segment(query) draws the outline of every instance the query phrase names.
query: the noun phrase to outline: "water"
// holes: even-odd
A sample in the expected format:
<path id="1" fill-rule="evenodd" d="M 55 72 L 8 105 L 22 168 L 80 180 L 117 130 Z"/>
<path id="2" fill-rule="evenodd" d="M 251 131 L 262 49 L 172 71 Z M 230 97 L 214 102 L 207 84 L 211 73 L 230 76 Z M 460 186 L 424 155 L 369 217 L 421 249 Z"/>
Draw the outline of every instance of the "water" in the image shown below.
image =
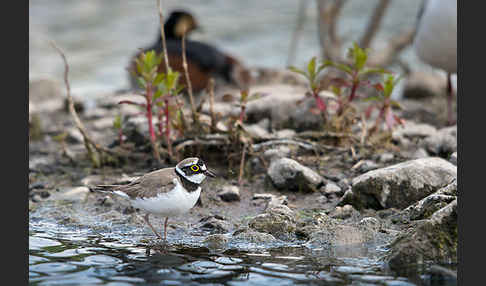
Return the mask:
<path id="1" fill-rule="evenodd" d="M 74 1 L 53 0 L 49 1 L 29 1 L 29 78 L 50 77 L 62 80 L 63 74 L 63 66 L 60 56 L 48 45 L 48 40 L 54 40 L 65 52 L 70 65 L 70 77 L 72 92 L 82 98 L 90 98 L 96 94 L 112 92 L 119 89 L 127 88 L 129 84 L 125 68 L 130 57 L 140 48 L 151 44 L 157 36 L 159 19 L 155 1 Z M 259 67 L 286 68 L 291 37 L 296 21 L 297 10 L 300 4 L 295 0 L 263 1 L 259 0 L 231 1 L 224 0 L 184 1 L 184 5 L 175 0 L 161 1 L 166 12 L 180 7 L 192 11 L 205 31 L 193 34 L 193 38 L 215 44 L 221 49 L 238 57 L 249 67 Z M 388 38 L 415 25 L 417 13 L 422 0 L 396 1 L 391 3 L 375 42 L 373 48 L 380 49 Z M 353 0 L 345 5 L 338 26 L 339 33 L 345 37 L 346 45 L 358 40 L 367 23 L 368 19 L 378 0 Z M 294 65 L 301 66 L 313 56 L 319 55 L 316 2 L 308 0 L 305 23 L 298 42 L 297 53 Z M 412 69 L 432 69 L 420 61 L 409 47 L 401 56 L 402 60 L 409 63 Z"/>
<path id="2" fill-rule="evenodd" d="M 224 249 L 209 249 L 201 243 L 203 238 L 180 233 L 172 235 L 165 250 L 149 241 L 141 242 L 145 236 L 138 230 L 127 227 L 114 227 L 109 230 L 93 227 L 68 226 L 34 215 L 29 221 L 29 285 L 36 285 L 219 285 L 402 285 L 417 285 L 408 278 L 395 276 L 387 270 L 379 258 L 384 250 L 376 245 L 361 245 L 327 248 L 312 248 L 299 243 L 286 242 L 255 244 L 242 242 L 229 245 Z M 420 279 L 426 285 L 455 285 L 452 280 L 448 283 L 432 283 L 430 278 L 423 274 Z M 147 253 L 148 245 L 152 245 L 152 249 Z"/>

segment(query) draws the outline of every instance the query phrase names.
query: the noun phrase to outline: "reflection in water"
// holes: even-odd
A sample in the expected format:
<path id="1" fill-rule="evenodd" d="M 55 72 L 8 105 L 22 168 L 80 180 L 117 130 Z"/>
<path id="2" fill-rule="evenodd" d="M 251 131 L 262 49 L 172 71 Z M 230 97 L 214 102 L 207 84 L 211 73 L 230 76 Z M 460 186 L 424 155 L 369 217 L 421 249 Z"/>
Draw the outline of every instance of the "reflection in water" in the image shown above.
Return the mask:
<path id="1" fill-rule="evenodd" d="M 293 285 L 297 284 L 314 285 L 368 285 L 383 285 L 384 280 L 392 285 L 415 285 L 406 278 L 394 276 L 384 270 L 378 258 L 379 252 L 360 245 L 358 250 L 354 250 L 350 247 L 339 249 L 313 249 L 303 246 L 291 245 L 263 248 L 237 248 L 231 247 L 227 250 L 216 252 L 208 248 L 183 242 L 169 245 L 128 243 L 121 236 L 119 241 L 90 233 L 89 230 L 71 231 L 61 231 L 57 233 L 34 228 L 31 223 L 31 230 L 29 238 L 29 282 L 34 285 L 145 285 L 149 284 L 186 285 L 198 285 L 202 284 L 221 285 Z M 431 284 L 429 279 L 428 285 L 453 285 L 442 281 L 438 284 Z"/>

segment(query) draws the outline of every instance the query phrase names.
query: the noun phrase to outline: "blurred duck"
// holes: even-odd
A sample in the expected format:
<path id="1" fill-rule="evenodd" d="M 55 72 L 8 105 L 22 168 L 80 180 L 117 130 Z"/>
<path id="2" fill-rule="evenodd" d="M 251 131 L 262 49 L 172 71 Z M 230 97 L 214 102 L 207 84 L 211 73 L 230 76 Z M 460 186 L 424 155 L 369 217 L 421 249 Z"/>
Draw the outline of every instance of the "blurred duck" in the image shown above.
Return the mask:
<path id="1" fill-rule="evenodd" d="M 220 79 L 229 84 L 237 86 L 239 88 L 246 88 L 250 80 L 250 73 L 240 62 L 233 57 L 220 51 L 215 47 L 201 42 L 189 40 L 188 35 L 195 30 L 200 29 L 197 22 L 191 14 L 187 12 L 179 10 L 180 11 L 173 11 L 165 22 L 164 27 L 169 64 L 172 69 L 181 73 L 180 84 L 186 86 L 186 80 L 183 66 L 182 47 L 182 37 L 186 33 L 185 46 L 188 71 L 193 91 L 197 93 L 203 90 L 207 87 L 210 78 Z M 143 52 L 154 50 L 158 53 L 162 53 L 162 37 L 158 31 L 158 37 L 156 42 L 151 46 L 143 49 Z M 165 63 L 162 62 L 159 66 L 158 72 L 165 72 Z M 138 88 L 137 83 L 130 74 L 132 88 Z M 130 70 L 134 70 L 134 62 L 133 59 L 130 65 Z M 139 52 L 136 57 L 141 53 Z"/>
<path id="2" fill-rule="evenodd" d="M 414 49 L 419 58 L 431 66 L 441 69 L 447 72 L 448 104 L 448 124 L 454 124 L 452 105 L 454 96 L 451 79 L 451 75 L 457 72 L 457 0 L 425 0 L 419 15 L 419 20 L 416 37 L 414 43 Z"/>

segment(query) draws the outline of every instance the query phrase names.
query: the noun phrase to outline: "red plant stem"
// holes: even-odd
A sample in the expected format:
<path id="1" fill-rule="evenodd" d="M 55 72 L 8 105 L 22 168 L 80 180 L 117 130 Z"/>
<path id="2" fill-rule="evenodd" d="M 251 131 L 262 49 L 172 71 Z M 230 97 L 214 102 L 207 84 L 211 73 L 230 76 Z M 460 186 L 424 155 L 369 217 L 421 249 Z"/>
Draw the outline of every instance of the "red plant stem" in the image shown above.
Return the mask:
<path id="1" fill-rule="evenodd" d="M 123 146 L 123 135 L 122 128 L 120 128 L 118 132 L 119 139 L 120 145 L 121 146 Z"/>
<path id="2" fill-rule="evenodd" d="M 244 116 L 246 108 L 246 103 L 243 103 L 241 106 L 240 117 L 239 115 L 239 120 L 242 125 L 244 117 Z"/>
<path id="3" fill-rule="evenodd" d="M 349 98 L 349 102 L 350 102 L 354 99 L 356 95 L 356 91 L 359 84 L 359 82 L 355 80 L 354 82 L 353 80 L 353 87 L 352 85 L 351 93 Z"/>
<path id="4" fill-rule="evenodd" d="M 169 103 L 168 96 L 167 94 L 164 100 L 165 106 L 164 113 L 165 111 L 166 123 L 166 129 L 165 129 L 167 144 L 168 148 L 169 156 L 172 156 L 172 148 L 170 138 L 170 127 L 169 108 Z"/>
<path id="5" fill-rule="evenodd" d="M 162 137 L 163 133 L 163 125 L 162 123 L 163 119 L 163 115 L 162 110 L 159 109 L 158 116 L 158 128 L 159 136 Z"/>
<path id="6" fill-rule="evenodd" d="M 156 139 L 155 137 L 155 133 L 153 128 L 152 119 L 152 87 L 150 83 L 148 85 L 147 83 L 146 93 L 146 97 L 147 103 L 146 108 L 147 106 L 147 115 L 148 125 L 150 136 L 151 141 L 154 143 Z"/>

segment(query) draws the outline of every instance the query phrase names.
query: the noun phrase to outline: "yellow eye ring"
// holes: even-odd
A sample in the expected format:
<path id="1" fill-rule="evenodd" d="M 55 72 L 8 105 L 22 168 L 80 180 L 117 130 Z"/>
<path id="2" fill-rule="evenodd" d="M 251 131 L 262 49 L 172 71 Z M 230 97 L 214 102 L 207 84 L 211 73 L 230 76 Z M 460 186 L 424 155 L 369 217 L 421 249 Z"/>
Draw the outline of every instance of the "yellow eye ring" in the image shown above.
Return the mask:
<path id="1" fill-rule="evenodd" d="M 195 172 L 199 171 L 199 166 L 197 165 L 192 165 L 191 168 L 191 170 Z"/>

